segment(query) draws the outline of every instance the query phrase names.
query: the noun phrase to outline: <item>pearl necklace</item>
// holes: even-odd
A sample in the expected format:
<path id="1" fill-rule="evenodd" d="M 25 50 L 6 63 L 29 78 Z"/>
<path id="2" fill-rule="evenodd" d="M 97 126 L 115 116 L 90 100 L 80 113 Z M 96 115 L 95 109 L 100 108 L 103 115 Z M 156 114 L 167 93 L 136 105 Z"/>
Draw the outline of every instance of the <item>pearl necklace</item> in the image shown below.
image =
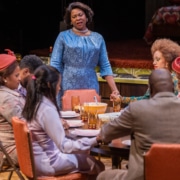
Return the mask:
<path id="1" fill-rule="evenodd" d="M 77 28 L 73 27 L 73 29 L 72 27 L 73 31 L 80 33 L 85 34 L 90 30 L 87 28 L 84 30 L 78 30 Z"/>

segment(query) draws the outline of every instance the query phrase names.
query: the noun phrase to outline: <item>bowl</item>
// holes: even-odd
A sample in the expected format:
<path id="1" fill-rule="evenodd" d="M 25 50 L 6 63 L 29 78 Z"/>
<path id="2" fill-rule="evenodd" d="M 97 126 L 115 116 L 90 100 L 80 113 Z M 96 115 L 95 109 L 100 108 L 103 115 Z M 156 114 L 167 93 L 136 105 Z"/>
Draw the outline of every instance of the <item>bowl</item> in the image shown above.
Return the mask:
<path id="1" fill-rule="evenodd" d="M 95 114 L 102 114 L 106 112 L 107 107 L 107 103 L 97 102 L 98 103 L 94 102 L 87 102 L 89 103 L 85 103 L 83 104 L 84 108 L 84 111 Z"/>

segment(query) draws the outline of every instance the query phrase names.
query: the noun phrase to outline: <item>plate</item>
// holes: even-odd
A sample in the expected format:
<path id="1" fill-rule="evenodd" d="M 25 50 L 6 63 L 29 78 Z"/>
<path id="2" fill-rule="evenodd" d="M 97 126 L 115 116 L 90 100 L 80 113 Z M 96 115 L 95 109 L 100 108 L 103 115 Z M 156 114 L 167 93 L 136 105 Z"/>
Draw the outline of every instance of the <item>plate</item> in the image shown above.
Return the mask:
<path id="1" fill-rule="evenodd" d="M 90 137 L 97 136 L 99 134 L 100 130 L 101 129 L 93 129 L 95 130 L 89 129 L 76 129 L 72 131 L 71 130 L 71 134 L 79 136 Z"/>
<path id="2" fill-rule="evenodd" d="M 123 140 L 122 143 L 123 144 L 127 146 L 131 146 L 131 140 Z"/>
<path id="3" fill-rule="evenodd" d="M 69 127 L 80 127 L 84 125 L 85 124 L 81 121 L 83 120 L 66 120 L 67 124 L 68 122 Z"/>
<path id="4" fill-rule="evenodd" d="M 81 115 L 77 113 L 74 115 L 61 115 L 62 118 L 70 118 L 79 117 Z"/>
<path id="5" fill-rule="evenodd" d="M 64 118 L 70 118 L 79 117 L 80 115 L 81 114 L 74 112 L 76 111 L 61 111 L 61 117 Z"/>

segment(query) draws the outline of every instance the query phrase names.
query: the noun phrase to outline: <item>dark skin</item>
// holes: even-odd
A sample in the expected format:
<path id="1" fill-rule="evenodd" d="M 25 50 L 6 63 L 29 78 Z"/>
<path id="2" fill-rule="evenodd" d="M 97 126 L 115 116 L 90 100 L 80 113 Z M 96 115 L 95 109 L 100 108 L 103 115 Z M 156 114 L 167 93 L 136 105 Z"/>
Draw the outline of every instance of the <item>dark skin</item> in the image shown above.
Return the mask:
<path id="1" fill-rule="evenodd" d="M 152 97 L 156 94 L 160 92 L 172 92 L 174 91 L 174 87 L 172 79 L 172 77 L 169 71 L 165 69 L 156 69 L 155 71 L 154 69 L 149 77 L 149 81 L 150 93 L 151 97 Z"/>

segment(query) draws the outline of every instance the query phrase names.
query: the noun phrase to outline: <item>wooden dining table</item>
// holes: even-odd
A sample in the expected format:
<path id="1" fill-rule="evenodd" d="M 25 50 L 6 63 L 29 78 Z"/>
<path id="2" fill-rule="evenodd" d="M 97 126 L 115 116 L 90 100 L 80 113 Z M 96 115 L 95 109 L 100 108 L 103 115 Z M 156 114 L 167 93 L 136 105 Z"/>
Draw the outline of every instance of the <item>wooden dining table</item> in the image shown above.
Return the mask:
<path id="1" fill-rule="evenodd" d="M 111 157 L 112 161 L 112 169 L 119 168 L 121 168 L 121 161 L 124 160 L 128 160 L 129 156 L 130 148 L 130 146 L 123 144 L 123 141 L 126 140 L 130 140 L 130 136 L 127 136 L 119 138 L 113 140 L 109 143 L 105 144 L 103 143 L 98 145 L 91 148 L 91 153 L 97 153 L 99 157 L 102 155 L 104 155 L 110 157 Z M 70 132 L 74 130 L 74 128 L 68 128 L 70 129 L 66 130 L 66 135 L 72 138 L 78 138 L 71 134 L 72 133 Z M 73 120 L 71 121 L 76 120 L 80 118 L 78 117 L 70 119 Z M 85 127 L 85 126 L 83 127 L 78 127 L 81 129 Z M 86 121 L 85 124 L 87 123 Z"/>
<path id="2" fill-rule="evenodd" d="M 129 140 L 130 138 L 130 136 L 127 136 L 112 140 L 111 142 L 107 144 L 103 144 L 96 146 L 94 146 L 91 150 L 91 152 L 96 153 L 99 155 L 101 155 L 110 156 L 112 160 L 112 169 L 121 169 L 121 164 L 122 160 L 128 160 L 129 158 L 130 146 L 122 143 L 125 140 Z"/>

